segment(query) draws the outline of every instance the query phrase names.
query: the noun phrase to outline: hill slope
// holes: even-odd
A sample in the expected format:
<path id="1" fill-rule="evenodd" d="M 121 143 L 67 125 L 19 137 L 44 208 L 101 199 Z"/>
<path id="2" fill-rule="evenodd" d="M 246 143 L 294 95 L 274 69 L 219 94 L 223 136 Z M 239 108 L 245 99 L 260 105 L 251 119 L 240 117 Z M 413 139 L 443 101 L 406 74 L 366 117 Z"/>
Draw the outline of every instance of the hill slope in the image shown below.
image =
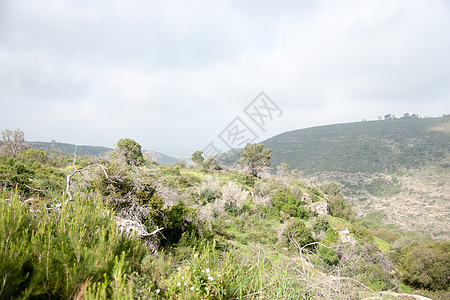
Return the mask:
<path id="1" fill-rule="evenodd" d="M 347 199 L 351 202 L 358 216 L 373 218 L 385 224 L 394 224 L 405 230 L 412 231 L 422 231 L 436 238 L 449 239 L 450 207 L 450 117 L 411 119 L 402 119 L 344 124 L 316 127 L 283 133 L 263 142 L 267 147 L 272 148 L 274 165 L 285 161 L 293 167 L 303 171 L 307 179 L 318 184 L 331 181 L 339 183 Z"/>
<path id="2" fill-rule="evenodd" d="M 76 145 L 75 144 L 55 142 L 26 142 L 30 148 L 51 151 L 73 154 L 75 150 Z M 77 155 L 94 156 L 104 156 L 108 152 L 114 150 L 111 148 L 99 146 L 82 146 L 77 146 Z M 148 151 L 156 158 L 159 164 L 172 164 L 177 162 L 177 159 L 159 152 L 153 151 Z"/>
<path id="3" fill-rule="evenodd" d="M 291 131 L 280 134 L 262 142 L 267 147 L 272 149 L 274 166 L 286 161 L 292 168 L 303 171 L 305 180 L 317 184 L 328 182 L 335 182 L 339 183 L 345 196 L 352 204 L 358 216 L 375 218 L 377 222 L 396 225 L 407 231 L 422 231 L 436 238 L 450 239 L 450 116 L 438 118 L 401 119 L 352 123 L 323 126 Z M 238 160 L 237 151 L 225 153 L 219 158 L 221 163 L 232 164 Z"/>
<path id="4" fill-rule="evenodd" d="M 75 147 L 77 147 L 77 155 L 96 156 L 102 156 L 113 149 L 107 147 L 95 146 L 76 146 L 75 144 L 56 142 L 38 142 L 32 141 L 34 142 L 27 142 L 27 145 L 31 148 L 35 149 L 39 149 L 47 151 L 52 151 L 73 154 L 75 150 Z"/>
<path id="5" fill-rule="evenodd" d="M 318 172 L 338 171 L 345 172 L 363 172 L 368 173 L 397 171 L 400 167 L 416 167 L 426 164 L 448 164 L 450 144 L 450 116 L 440 118 L 401 119 L 352 123 L 316 127 L 291 131 L 277 135 L 263 142 L 268 148 L 273 149 L 273 159 L 274 165 L 285 162 L 307 174 Z"/>

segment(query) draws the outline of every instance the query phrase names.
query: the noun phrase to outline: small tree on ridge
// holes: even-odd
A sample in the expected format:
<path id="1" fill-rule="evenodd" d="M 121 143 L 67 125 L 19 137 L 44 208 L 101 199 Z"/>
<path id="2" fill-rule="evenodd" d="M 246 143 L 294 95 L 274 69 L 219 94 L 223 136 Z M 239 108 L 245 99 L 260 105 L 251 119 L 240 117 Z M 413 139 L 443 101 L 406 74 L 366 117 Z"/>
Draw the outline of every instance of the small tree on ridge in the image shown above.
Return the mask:
<path id="1" fill-rule="evenodd" d="M 264 144 L 251 143 L 247 143 L 246 147 L 240 152 L 242 156 L 239 161 L 239 164 L 245 168 L 247 168 L 250 174 L 257 177 L 265 170 L 271 166 L 271 162 L 270 161 L 272 157 L 272 149 L 268 148 L 264 148 Z"/>

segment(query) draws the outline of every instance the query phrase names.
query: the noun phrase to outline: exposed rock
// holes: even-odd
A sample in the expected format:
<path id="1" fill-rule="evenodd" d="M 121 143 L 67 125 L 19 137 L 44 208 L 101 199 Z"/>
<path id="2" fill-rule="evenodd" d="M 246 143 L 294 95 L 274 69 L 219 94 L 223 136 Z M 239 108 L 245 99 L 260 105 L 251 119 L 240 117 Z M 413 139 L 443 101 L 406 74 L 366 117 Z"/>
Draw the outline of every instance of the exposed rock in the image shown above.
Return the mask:
<path id="1" fill-rule="evenodd" d="M 352 244 L 352 245 L 356 244 L 356 240 L 352 237 L 347 227 L 345 230 L 341 231 L 339 231 L 339 235 L 340 237 L 339 239 L 342 244 Z"/>
<path id="2" fill-rule="evenodd" d="M 136 234 L 136 237 L 144 236 L 148 235 L 148 233 L 145 226 L 135 221 L 127 219 L 120 218 L 118 217 L 113 217 L 116 221 L 119 232 L 123 233 L 128 236 L 133 236 L 133 234 Z"/>
<path id="3" fill-rule="evenodd" d="M 318 215 L 321 215 L 328 214 L 329 210 L 328 202 L 315 202 L 317 203 L 312 203 L 312 204 L 308 206 L 308 210 Z"/>
<path id="4" fill-rule="evenodd" d="M 116 216 L 114 219 L 116 222 L 118 231 L 129 237 L 133 237 L 134 236 L 143 240 L 143 241 L 149 248 L 153 254 L 158 255 L 158 244 L 156 234 L 164 228 L 158 228 L 150 234 L 144 225 L 138 222 L 132 220 L 121 218 Z"/>

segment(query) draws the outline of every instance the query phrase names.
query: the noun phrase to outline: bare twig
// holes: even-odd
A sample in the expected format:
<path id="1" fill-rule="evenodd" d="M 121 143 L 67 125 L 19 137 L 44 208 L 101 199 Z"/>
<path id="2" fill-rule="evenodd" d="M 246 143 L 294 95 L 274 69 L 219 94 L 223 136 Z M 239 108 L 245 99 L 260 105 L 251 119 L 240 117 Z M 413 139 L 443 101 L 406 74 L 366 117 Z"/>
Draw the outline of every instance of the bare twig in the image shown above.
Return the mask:
<path id="1" fill-rule="evenodd" d="M 46 194 L 46 191 L 34 188 L 26 184 L 24 184 L 27 188 L 33 191 L 42 193 Z"/>
<path id="2" fill-rule="evenodd" d="M 158 228 L 150 233 L 146 234 L 143 234 L 137 236 L 140 238 L 145 237 L 152 236 L 156 234 L 165 228 L 163 227 L 159 228 Z"/>
<path id="3" fill-rule="evenodd" d="M 73 197 L 70 191 L 70 186 L 72 175 L 73 177 L 76 173 L 80 173 L 86 169 L 94 167 L 99 167 L 103 172 L 105 176 L 108 180 L 112 181 L 108 175 L 106 168 L 103 165 L 99 164 L 92 164 L 80 169 L 78 169 L 74 164 L 74 169 L 68 176 L 67 174 L 66 183 L 66 193 L 68 196 L 69 197 L 66 203 L 73 200 Z"/>

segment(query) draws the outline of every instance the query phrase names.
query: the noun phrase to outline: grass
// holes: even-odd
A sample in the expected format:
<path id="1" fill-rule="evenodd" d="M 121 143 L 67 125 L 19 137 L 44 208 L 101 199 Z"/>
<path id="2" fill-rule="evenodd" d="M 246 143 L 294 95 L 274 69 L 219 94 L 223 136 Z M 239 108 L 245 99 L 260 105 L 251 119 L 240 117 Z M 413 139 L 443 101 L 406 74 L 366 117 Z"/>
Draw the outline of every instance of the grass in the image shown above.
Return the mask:
<path id="1" fill-rule="evenodd" d="M 281 193 L 287 197 L 277 197 L 280 205 L 307 195 L 315 195 L 317 201 L 325 201 L 323 186 L 312 186 L 290 178 L 256 179 L 233 170 L 206 172 L 192 167 L 174 166 L 128 167 L 123 175 L 128 184 L 148 184 L 154 186 L 161 199 L 172 202 L 153 210 L 143 218 L 152 225 L 148 228 L 165 227 L 180 234 L 180 238 L 168 242 L 169 234 L 164 231 L 165 237 L 159 235 L 149 244 L 161 245 L 159 255 L 153 255 L 142 241 L 118 234 L 113 214 L 123 214 L 125 209 L 130 217 L 147 213 L 143 210 L 116 205 L 113 211 L 105 205 L 105 198 L 96 195 L 89 183 L 89 175 L 77 177 L 77 185 L 73 185 L 74 199 L 61 209 L 48 211 L 43 205 L 51 200 L 45 197 L 37 199 L 30 211 L 25 198 L 5 191 L 0 200 L 0 274 L 12 274 L 2 278 L 6 284 L 0 291 L 0 298 L 43 297 L 50 295 L 57 298 L 118 299 L 226 299 L 234 298 L 251 299 L 320 299 L 361 298 L 393 287 L 394 281 L 388 270 L 377 266 L 377 261 L 382 263 L 396 237 L 388 234 L 386 227 L 374 226 L 385 216 L 375 215 L 365 223 L 352 222 L 329 215 L 325 216 L 333 229 L 325 229 L 314 238 L 307 237 L 309 230 L 320 220 L 312 214 L 305 215 L 306 220 L 280 213 L 280 209 L 270 203 Z M 230 181 L 237 190 L 247 192 L 227 196 L 231 198 L 245 195 L 245 199 L 220 209 L 220 198 L 224 195 Z M 345 245 L 338 242 L 339 235 L 334 230 L 343 230 L 349 228 L 357 241 L 356 245 Z M 209 201 L 199 201 L 200 191 L 208 180 L 215 193 Z M 133 194 L 134 189 L 127 187 L 127 193 L 112 193 L 109 200 L 121 201 L 113 197 L 122 197 L 131 202 L 139 194 Z M 307 240 L 321 242 L 321 246 L 310 246 L 304 249 L 287 237 L 290 232 L 298 241 Z M 269 202 L 260 201 L 261 207 L 251 202 L 258 197 L 269 197 Z M 60 179 L 62 183 L 70 169 L 63 171 Z M 105 190 L 111 188 L 112 183 L 105 181 Z M 12 164 L 5 159 L 6 170 Z M 188 200 L 183 204 L 177 205 L 179 200 Z M 303 208 L 307 203 L 296 201 Z M 66 201 L 64 196 L 56 201 Z"/>

